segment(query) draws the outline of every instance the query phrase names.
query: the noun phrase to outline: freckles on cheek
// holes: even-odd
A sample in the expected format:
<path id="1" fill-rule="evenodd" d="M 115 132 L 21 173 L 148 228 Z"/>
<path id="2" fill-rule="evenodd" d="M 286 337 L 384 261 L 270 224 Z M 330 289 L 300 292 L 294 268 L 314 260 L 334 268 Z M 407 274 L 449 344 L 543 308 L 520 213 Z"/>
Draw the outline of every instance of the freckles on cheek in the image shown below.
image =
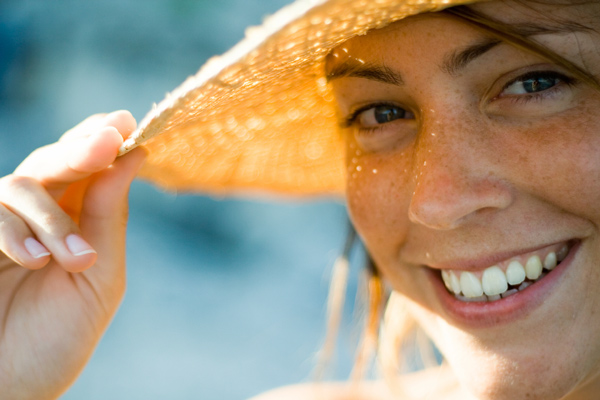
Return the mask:
<path id="1" fill-rule="evenodd" d="M 600 195 L 600 129 L 597 122 L 587 121 L 578 121 L 574 118 L 567 123 L 557 124 L 530 132 L 531 140 L 521 147 L 513 146 L 511 153 L 519 156 L 513 159 L 515 165 L 519 166 L 514 173 L 517 178 L 528 191 L 558 207 L 581 216 L 595 219 L 599 213 Z"/>
<path id="2" fill-rule="evenodd" d="M 399 240 L 407 228 L 408 220 L 408 205 L 410 201 L 410 192 L 408 175 L 402 172 L 406 169 L 403 164 L 381 157 L 369 155 L 355 158 L 355 162 L 349 160 L 348 166 L 347 197 L 349 212 L 356 228 L 368 245 L 383 242 L 387 242 L 391 239 Z"/>

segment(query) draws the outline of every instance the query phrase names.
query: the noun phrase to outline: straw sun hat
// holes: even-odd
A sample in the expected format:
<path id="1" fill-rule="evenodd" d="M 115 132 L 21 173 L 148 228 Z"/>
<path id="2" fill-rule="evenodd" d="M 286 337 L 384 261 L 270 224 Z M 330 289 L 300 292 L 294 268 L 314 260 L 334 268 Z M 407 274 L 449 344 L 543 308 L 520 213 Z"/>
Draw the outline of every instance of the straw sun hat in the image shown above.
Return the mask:
<path id="1" fill-rule="evenodd" d="M 120 155 L 143 143 L 149 151 L 149 156 L 140 176 L 170 191 L 200 191 L 215 194 L 262 192 L 297 195 L 323 194 L 337 196 L 343 194 L 345 182 L 344 146 L 338 130 L 332 97 L 325 78 L 324 61 L 327 54 L 334 48 L 350 38 L 387 25 L 404 17 L 469 2 L 462 0 L 298 0 L 266 19 L 262 26 L 248 28 L 245 39 L 222 56 L 213 58 L 151 110 L 141 122 L 138 129 L 122 146 Z"/>

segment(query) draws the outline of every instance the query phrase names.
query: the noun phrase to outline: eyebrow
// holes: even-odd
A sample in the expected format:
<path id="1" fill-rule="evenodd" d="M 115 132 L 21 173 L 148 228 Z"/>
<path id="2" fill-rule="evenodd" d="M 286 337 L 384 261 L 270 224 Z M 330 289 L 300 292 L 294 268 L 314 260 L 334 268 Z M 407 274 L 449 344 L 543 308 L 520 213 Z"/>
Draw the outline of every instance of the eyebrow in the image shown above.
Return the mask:
<path id="1" fill-rule="evenodd" d="M 399 86 L 404 84 L 402 77 L 399 73 L 390 68 L 385 65 L 380 65 L 369 63 L 362 63 L 354 59 L 350 59 L 343 62 L 335 63 L 326 76 L 328 82 L 343 77 L 355 77 L 364 78 L 380 82 Z M 458 71 L 466 67 L 466 65 L 502 42 L 500 39 L 488 39 L 481 42 L 471 45 L 464 49 L 450 54 L 443 62 L 441 69 L 452 75 L 456 75 Z"/>
<path id="2" fill-rule="evenodd" d="M 456 51 L 446 57 L 440 68 L 452 76 L 455 76 L 459 71 L 463 69 L 472 61 L 481 56 L 503 42 L 499 39 L 491 38 L 469 46 L 460 51 Z"/>
<path id="3" fill-rule="evenodd" d="M 335 63 L 331 69 L 327 74 L 327 81 L 344 77 L 355 77 L 364 78 L 380 82 L 399 86 L 405 84 L 400 74 L 385 65 L 378 65 L 370 63 L 361 63 L 353 59 L 350 59 L 340 63 Z M 464 49 L 453 53 L 444 60 L 441 69 L 454 76 L 459 70 L 464 68 L 469 63 L 501 43 L 503 42 L 498 39 L 488 39 L 484 41 L 470 46 Z"/>
<path id="4" fill-rule="evenodd" d="M 350 59 L 343 62 L 335 63 L 327 73 L 326 76 L 328 82 L 343 77 L 355 77 L 364 78 L 380 82 L 399 86 L 404 84 L 401 74 L 386 66 L 376 64 L 359 62 L 353 59 Z M 440 67 L 444 71 L 453 76 L 457 74 L 470 63 L 495 47 L 499 45 L 507 42 L 498 38 L 488 38 L 469 46 L 461 50 L 458 50 L 447 56 Z M 560 26 L 551 27 L 528 23 L 513 25 L 514 32 L 525 37 L 533 36 L 543 34 L 551 34 L 570 33 L 586 31 L 590 31 L 590 28 L 584 26 L 576 23 L 566 23 Z"/>
<path id="5" fill-rule="evenodd" d="M 344 77 L 355 77 L 364 78 L 389 84 L 398 85 L 403 85 L 404 83 L 400 74 L 385 65 L 378 65 L 370 63 L 360 63 L 354 60 L 349 60 L 340 63 L 336 63 L 326 75 L 327 81 Z"/>
<path id="6" fill-rule="evenodd" d="M 504 43 L 511 44 L 510 42 L 496 38 L 487 38 L 480 42 L 469 46 L 460 51 L 456 51 L 446 57 L 441 66 L 442 69 L 453 76 L 466 67 L 469 63 L 498 45 Z M 513 32 L 517 35 L 527 38 L 531 36 L 546 34 L 559 34 L 590 31 L 591 29 L 582 25 L 571 22 L 565 22 L 558 26 L 546 26 L 530 23 L 512 24 Z"/>

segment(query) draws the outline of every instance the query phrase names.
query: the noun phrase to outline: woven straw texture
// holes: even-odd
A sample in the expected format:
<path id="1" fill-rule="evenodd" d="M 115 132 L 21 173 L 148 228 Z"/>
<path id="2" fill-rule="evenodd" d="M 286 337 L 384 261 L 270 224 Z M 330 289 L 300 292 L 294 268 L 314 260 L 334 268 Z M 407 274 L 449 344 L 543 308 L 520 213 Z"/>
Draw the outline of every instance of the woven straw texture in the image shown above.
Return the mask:
<path id="1" fill-rule="evenodd" d="M 297 1 L 267 19 L 262 26 L 249 28 L 245 39 L 223 56 L 211 59 L 196 75 L 189 78 L 162 101 L 141 122 L 139 128 L 121 149 L 122 154 L 142 143 L 149 151 L 149 156 L 140 176 L 170 191 L 182 192 L 197 191 L 219 195 L 227 194 L 270 193 L 297 195 L 343 195 L 345 183 L 344 141 L 338 131 L 333 100 L 325 78 L 324 59 L 331 50 L 348 39 L 414 14 L 435 10 L 465 2 L 454 0 L 345 0 L 316 1 Z"/>

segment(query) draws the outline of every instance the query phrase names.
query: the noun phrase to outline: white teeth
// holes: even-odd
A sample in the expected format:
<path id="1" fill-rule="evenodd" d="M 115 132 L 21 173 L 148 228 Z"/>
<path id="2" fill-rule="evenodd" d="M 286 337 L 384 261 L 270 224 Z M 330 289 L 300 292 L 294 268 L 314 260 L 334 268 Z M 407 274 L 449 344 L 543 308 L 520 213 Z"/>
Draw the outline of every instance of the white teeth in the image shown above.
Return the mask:
<path id="1" fill-rule="evenodd" d="M 525 265 L 525 269 L 527 278 L 531 280 L 535 280 L 539 278 L 542 272 L 542 264 L 539 256 L 535 255 L 530 257 Z"/>
<path id="2" fill-rule="evenodd" d="M 546 256 L 546 257 L 543 264 L 545 269 L 549 270 L 553 270 L 556 267 L 557 263 L 557 257 L 556 253 L 552 252 Z"/>
<path id="3" fill-rule="evenodd" d="M 461 292 L 461 287 L 460 282 L 457 276 L 453 272 L 449 272 L 450 277 L 450 281 L 452 289 L 452 293 L 453 292 L 456 294 L 460 294 Z"/>
<path id="4" fill-rule="evenodd" d="M 441 274 L 442 278 L 443 281 L 446 287 L 449 291 L 452 291 L 452 288 L 449 274 L 451 274 L 446 270 L 442 270 Z"/>
<path id="5" fill-rule="evenodd" d="M 521 283 L 525 280 L 526 276 L 525 270 L 521 264 L 521 263 L 515 260 L 510 262 L 506 271 L 507 282 L 512 285 L 517 285 Z"/>
<path id="6" fill-rule="evenodd" d="M 459 280 L 453 272 L 446 270 L 442 270 L 441 275 L 442 275 L 442 279 L 447 289 L 457 295 L 461 293 L 461 285 Z"/>
<path id="7" fill-rule="evenodd" d="M 564 245 L 557 253 L 557 259 L 559 263 L 565 259 L 567 255 L 569 250 L 567 245 Z"/>
<path id="8" fill-rule="evenodd" d="M 488 296 L 495 296 L 505 292 L 508 288 L 508 285 L 506 277 L 503 271 L 497 266 L 492 266 L 484 271 L 482 278 L 482 288 L 484 293 Z"/>
<path id="9" fill-rule="evenodd" d="M 465 297 L 478 297 L 483 295 L 483 291 L 481 283 L 477 277 L 472 273 L 467 271 L 463 271 L 460 276 L 460 284 L 462 292 Z"/>
<path id="10" fill-rule="evenodd" d="M 474 273 L 466 271 L 441 270 L 441 276 L 445 286 L 449 292 L 454 293 L 456 298 L 462 301 L 494 301 L 508 297 L 526 288 L 535 281 L 545 277 L 549 271 L 553 270 L 567 255 L 569 251 L 568 245 L 564 245 L 559 251 L 548 253 L 542 261 L 539 255 L 532 255 L 523 266 L 520 261 L 514 260 L 510 261 L 504 272 L 500 265 L 495 265 L 484 270 L 480 280 Z"/>

